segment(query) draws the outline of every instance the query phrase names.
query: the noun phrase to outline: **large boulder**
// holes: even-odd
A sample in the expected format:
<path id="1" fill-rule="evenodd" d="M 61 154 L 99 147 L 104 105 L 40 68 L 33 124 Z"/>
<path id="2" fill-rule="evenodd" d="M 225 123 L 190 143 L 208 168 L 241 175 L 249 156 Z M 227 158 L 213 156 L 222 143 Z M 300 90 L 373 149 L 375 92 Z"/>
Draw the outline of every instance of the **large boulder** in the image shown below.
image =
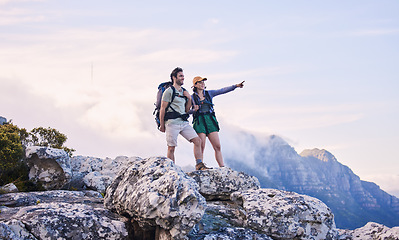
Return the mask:
<path id="1" fill-rule="evenodd" d="M 133 157 L 119 156 L 114 159 L 108 158 L 103 159 L 99 158 L 91 157 L 77 156 L 72 158 L 71 157 L 71 161 L 73 176 L 71 183 L 71 187 L 78 189 L 90 189 L 95 190 L 102 193 L 105 193 L 106 188 L 110 185 L 116 177 L 119 172 L 124 169 L 132 163 L 138 160 L 142 159 L 138 157 Z"/>
<path id="2" fill-rule="evenodd" d="M 258 179 L 243 172 L 238 172 L 226 167 L 222 168 L 218 168 L 202 171 L 194 171 L 187 174 L 193 178 L 198 183 L 200 187 L 199 192 L 208 200 L 230 200 L 230 194 L 236 191 L 242 191 L 252 189 L 260 189 L 260 184 Z"/>
<path id="3" fill-rule="evenodd" d="M 195 171 L 187 174 L 196 180 L 200 187 L 200 191 L 207 199 L 207 207 L 204 215 L 201 220 L 190 233 L 190 239 L 218 239 L 216 238 L 231 239 L 232 234 L 238 237 L 242 235 L 238 229 L 244 229 L 248 235 L 260 239 L 267 235 L 276 239 L 335 239 L 338 234 L 336 230 L 333 215 L 328 207 L 320 201 L 311 197 L 294 193 L 272 189 L 259 189 L 259 181 L 255 178 L 244 173 L 235 171 L 228 168 L 218 168 L 204 171 Z M 229 229 L 229 232 L 221 232 L 222 229 Z M 248 230 L 254 232 L 249 234 Z"/>
<path id="4" fill-rule="evenodd" d="M 121 215 L 128 216 L 143 229 L 155 229 L 159 228 L 165 230 L 159 232 L 167 232 L 162 236 L 167 236 L 174 239 L 185 239 L 187 235 L 196 223 L 200 221 L 204 213 L 206 206 L 206 202 L 204 198 L 198 191 L 198 184 L 184 173 L 181 168 L 175 165 L 171 160 L 164 157 L 152 157 L 147 159 L 138 159 L 127 168 L 121 171 L 115 180 L 107 189 L 104 203 L 107 208 L 120 214 Z"/>
<path id="5" fill-rule="evenodd" d="M 126 226 L 129 219 L 117 215 L 104 208 L 101 194 L 91 191 L 79 192 L 58 190 L 60 191 L 52 191 L 28 193 L 13 193 L 5 194 L 0 196 L 1 211 L 0 218 L 0 239 L 119 239 L 129 239 L 129 233 Z"/>
<path id="6" fill-rule="evenodd" d="M 334 218 L 332 212 L 324 203 L 317 199 L 305 195 L 301 195 L 293 192 L 282 191 L 274 189 L 259 189 L 257 190 L 250 190 L 232 193 L 231 197 L 232 201 L 242 207 L 245 212 L 245 221 L 244 226 L 252 229 L 258 232 L 267 234 L 273 238 L 280 239 L 292 239 L 296 238 L 305 239 L 335 239 L 337 235 L 335 228 Z"/>
<path id="7" fill-rule="evenodd" d="M 33 146 L 26 149 L 26 155 L 27 163 L 30 169 L 29 174 L 29 178 L 31 181 L 40 183 L 46 190 L 52 190 L 61 189 L 70 182 L 72 176 L 72 172 L 70 163 L 70 159 L 68 155 L 64 150 L 46 147 Z"/>

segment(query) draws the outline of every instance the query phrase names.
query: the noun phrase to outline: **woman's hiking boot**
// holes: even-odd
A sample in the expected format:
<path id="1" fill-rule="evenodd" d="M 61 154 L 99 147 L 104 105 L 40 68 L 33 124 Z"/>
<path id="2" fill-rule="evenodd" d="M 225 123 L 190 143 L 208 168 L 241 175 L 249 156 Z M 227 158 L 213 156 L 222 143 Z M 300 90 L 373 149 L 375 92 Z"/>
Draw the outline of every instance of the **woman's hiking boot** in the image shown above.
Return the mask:
<path id="1" fill-rule="evenodd" d="M 196 170 L 202 170 L 200 171 L 204 170 L 208 170 L 213 168 L 210 168 L 206 167 L 204 163 L 202 162 L 197 164 L 196 165 Z"/>

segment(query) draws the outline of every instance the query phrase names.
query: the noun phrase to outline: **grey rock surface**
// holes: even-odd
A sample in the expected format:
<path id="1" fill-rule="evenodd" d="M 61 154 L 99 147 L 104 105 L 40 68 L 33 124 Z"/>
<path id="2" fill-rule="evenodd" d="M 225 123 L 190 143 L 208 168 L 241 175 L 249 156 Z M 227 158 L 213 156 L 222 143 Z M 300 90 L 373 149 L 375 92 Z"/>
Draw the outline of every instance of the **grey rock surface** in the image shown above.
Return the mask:
<path id="1" fill-rule="evenodd" d="M 7 119 L 1 116 L 0 117 L 0 125 L 2 125 L 7 122 Z"/>
<path id="2" fill-rule="evenodd" d="M 10 183 L 5 185 L 1 187 L 0 188 L 0 193 L 4 194 L 5 193 L 14 193 L 19 192 L 18 188 L 12 183 Z"/>
<path id="3" fill-rule="evenodd" d="M 261 189 L 257 190 L 249 190 L 240 192 L 236 192 L 231 195 L 232 201 L 243 207 L 245 214 L 245 227 L 250 228 L 258 232 L 265 233 L 273 238 L 282 239 L 292 239 L 296 238 L 305 239 L 334 239 L 338 234 L 335 229 L 334 217 L 330 209 L 324 203 L 317 199 L 305 195 L 273 189 Z"/>
<path id="4" fill-rule="evenodd" d="M 141 160 L 141 158 L 135 157 L 131 157 L 119 156 L 114 159 L 108 158 L 103 159 L 99 158 L 79 156 L 71 158 L 71 163 L 73 171 L 73 176 L 71 186 L 79 190 L 90 189 L 105 193 L 106 189 L 113 181 L 116 177 L 120 171 L 124 169 L 132 163 L 138 160 Z"/>
<path id="5" fill-rule="evenodd" d="M 198 191 L 198 184 L 170 160 L 164 157 L 151 157 L 153 158 L 140 159 L 133 163 L 127 168 L 121 172 L 111 185 L 107 189 L 104 203 L 107 208 L 120 214 L 128 216 L 138 223 L 144 229 L 150 229 L 158 226 L 168 231 L 170 235 L 173 239 L 185 239 L 187 234 L 189 233 L 196 223 L 200 221 L 204 213 L 206 206 L 206 202 L 204 198 Z"/>
<path id="6" fill-rule="evenodd" d="M 2 206 L 0 209 L 0 239 L 128 239 L 129 234 L 126 226 L 128 219 L 111 212 L 103 207 L 101 194 L 92 191 L 82 192 L 58 191 L 50 191 L 48 192 L 20 193 L 13 193 L 5 194 L 0 196 L 0 202 Z"/>
<path id="7" fill-rule="evenodd" d="M 249 175 L 243 172 L 235 171 L 227 167 L 218 168 L 202 171 L 195 171 L 186 173 L 191 177 L 200 185 L 199 192 L 208 200 L 220 199 L 223 200 L 230 200 L 230 194 L 236 191 L 240 191 L 252 189 L 259 189 L 260 185 L 259 180 L 255 177 Z"/>
<path id="8" fill-rule="evenodd" d="M 344 240 L 342 239 L 355 240 L 399 240 L 399 227 L 395 227 L 391 228 L 384 226 L 384 225 L 372 222 L 368 222 L 364 227 L 358 228 L 354 230 L 339 230 L 340 235 L 339 239 Z"/>
<path id="9" fill-rule="evenodd" d="M 72 175 L 72 171 L 70 163 L 70 159 L 68 155 L 64 150 L 52 148 L 32 146 L 26 149 L 26 155 L 27 163 L 30 169 L 29 178 L 31 181 L 40 183 L 46 190 L 54 190 L 61 189 L 71 181 Z"/>

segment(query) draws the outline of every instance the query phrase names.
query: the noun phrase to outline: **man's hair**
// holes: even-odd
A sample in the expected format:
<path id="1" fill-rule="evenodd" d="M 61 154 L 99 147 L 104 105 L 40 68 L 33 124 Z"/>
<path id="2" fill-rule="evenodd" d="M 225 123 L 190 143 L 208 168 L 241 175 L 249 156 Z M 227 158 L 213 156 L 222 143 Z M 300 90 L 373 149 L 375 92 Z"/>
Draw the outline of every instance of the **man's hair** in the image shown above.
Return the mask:
<path id="1" fill-rule="evenodd" d="M 183 72 L 183 69 L 179 67 L 176 67 L 172 72 L 170 75 L 170 76 L 172 83 L 174 83 L 173 78 L 174 77 L 178 78 L 177 77 L 177 75 L 179 72 Z"/>

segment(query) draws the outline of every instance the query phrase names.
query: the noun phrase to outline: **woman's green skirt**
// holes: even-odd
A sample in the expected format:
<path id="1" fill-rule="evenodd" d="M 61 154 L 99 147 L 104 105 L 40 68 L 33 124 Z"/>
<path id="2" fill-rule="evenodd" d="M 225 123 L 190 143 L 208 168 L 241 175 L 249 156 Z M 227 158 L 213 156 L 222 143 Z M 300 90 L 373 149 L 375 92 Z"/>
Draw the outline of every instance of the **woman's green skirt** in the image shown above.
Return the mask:
<path id="1" fill-rule="evenodd" d="M 219 125 L 214 114 L 198 114 L 194 119 L 193 123 L 193 127 L 197 133 L 204 133 L 207 135 L 210 133 L 215 132 L 219 132 L 219 129 L 220 131 Z"/>

